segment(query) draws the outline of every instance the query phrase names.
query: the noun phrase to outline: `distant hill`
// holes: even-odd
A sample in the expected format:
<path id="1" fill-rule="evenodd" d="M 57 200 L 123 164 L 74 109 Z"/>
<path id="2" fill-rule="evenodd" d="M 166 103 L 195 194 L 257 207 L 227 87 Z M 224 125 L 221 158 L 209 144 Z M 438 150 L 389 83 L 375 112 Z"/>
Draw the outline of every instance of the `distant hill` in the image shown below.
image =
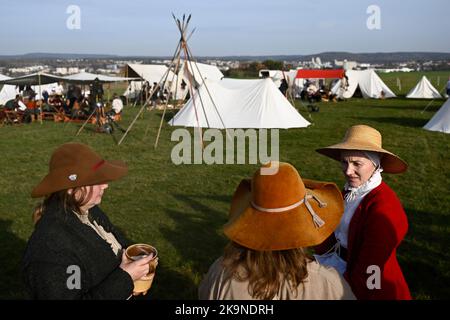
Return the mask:
<path id="1" fill-rule="evenodd" d="M 323 61 L 330 61 L 347 59 L 349 61 L 356 61 L 362 63 L 375 63 L 398 62 L 409 61 L 450 60 L 450 53 L 434 52 L 390 52 L 368 53 L 335 52 L 334 52 L 325 52 L 321 53 L 306 55 L 276 55 L 254 56 L 238 56 L 216 57 L 201 57 L 204 58 L 218 58 L 230 60 L 254 60 L 261 61 L 265 60 L 290 61 L 309 61 L 313 58 L 319 57 Z"/>
<path id="2" fill-rule="evenodd" d="M 62 59 L 66 60 L 71 59 L 114 59 L 120 57 L 116 55 L 98 54 L 76 54 L 54 53 L 37 53 L 30 53 L 19 55 L 0 55 L 0 60 L 16 59 L 27 60 L 53 59 Z"/>
<path id="3" fill-rule="evenodd" d="M 307 61 L 317 57 L 324 61 L 344 60 L 355 61 L 362 63 L 380 63 L 393 62 L 441 60 L 450 60 L 450 53 L 438 52 L 388 52 L 366 53 L 336 52 L 323 52 L 321 53 L 306 55 L 271 55 L 249 56 L 197 56 L 196 58 L 200 60 L 213 59 L 229 60 L 250 61 L 279 60 L 277 61 Z M 21 55 L 0 55 L 0 60 L 15 60 L 13 59 L 28 60 L 62 59 L 66 60 L 71 59 L 150 59 L 157 60 L 172 59 L 168 56 L 126 56 L 102 54 L 87 54 L 47 53 L 28 53 Z"/>

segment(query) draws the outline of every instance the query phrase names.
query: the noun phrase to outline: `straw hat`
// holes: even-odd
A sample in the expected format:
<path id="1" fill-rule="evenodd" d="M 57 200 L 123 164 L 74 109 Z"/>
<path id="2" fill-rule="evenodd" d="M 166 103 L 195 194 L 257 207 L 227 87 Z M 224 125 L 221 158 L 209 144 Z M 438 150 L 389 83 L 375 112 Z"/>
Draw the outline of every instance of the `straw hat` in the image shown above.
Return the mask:
<path id="1" fill-rule="evenodd" d="M 59 147 L 53 152 L 49 165 L 49 172 L 33 190 L 31 196 L 34 197 L 41 197 L 52 193 L 58 191 L 76 187 L 100 184 L 118 179 L 126 174 L 128 170 L 126 164 L 121 161 L 106 161 L 99 155 L 86 145 L 79 143 L 66 143 Z"/>
<path id="2" fill-rule="evenodd" d="M 379 131 L 367 125 L 355 125 L 348 129 L 342 142 L 334 145 L 329 146 L 324 148 L 316 149 L 317 152 L 341 162 L 341 150 L 369 151 L 381 153 L 381 165 L 384 172 L 391 173 L 400 173 L 405 172 L 408 166 L 406 162 L 396 155 L 382 148 L 382 137 Z"/>
<path id="3" fill-rule="evenodd" d="M 262 175 L 260 169 L 255 172 L 252 180 L 242 180 L 235 192 L 232 201 L 228 223 L 224 227 L 224 233 L 231 240 L 247 248 L 261 251 L 284 250 L 312 246 L 322 243 L 335 229 L 340 221 L 344 209 L 342 195 L 338 188 L 334 183 L 316 181 L 306 179 L 302 180 L 296 169 L 290 164 L 281 162 L 277 173 L 273 175 Z"/>

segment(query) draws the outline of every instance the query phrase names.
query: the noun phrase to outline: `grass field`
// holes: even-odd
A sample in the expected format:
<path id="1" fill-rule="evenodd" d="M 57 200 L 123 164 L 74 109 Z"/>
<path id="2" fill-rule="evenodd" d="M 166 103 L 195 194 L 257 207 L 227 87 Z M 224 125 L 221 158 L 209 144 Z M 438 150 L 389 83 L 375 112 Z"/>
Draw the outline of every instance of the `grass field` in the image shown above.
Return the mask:
<path id="1" fill-rule="evenodd" d="M 406 96 L 411 89 L 418 83 L 422 76 L 426 76 L 433 86 L 442 94 L 445 92 L 445 87 L 450 76 L 450 71 L 428 71 L 424 72 L 407 72 L 377 73 L 386 84 L 396 95 L 401 96 Z M 397 80 L 398 78 L 401 86 L 398 86 Z"/>
<path id="2" fill-rule="evenodd" d="M 152 148 L 163 112 L 153 111 L 144 113 L 122 145 L 116 146 L 114 139 L 121 136 L 95 133 L 92 126 L 87 126 L 78 137 L 74 136 L 80 124 L 65 124 L 49 122 L 0 127 L 0 241 L 2 248 L 0 255 L 0 299 L 24 298 L 24 294 L 19 272 L 21 258 L 28 238 L 32 231 L 31 212 L 37 201 L 30 198 L 31 189 L 46 173 L 50 155 L 58 145 L 71 141 L 79 141 L 90 145 L 107 159 L 120 159 L 129 163 L 129 174 L 122 180 L 112 183 L 103 198 L 102 208 L 131 241 L 149 243 L 157 247 L 160 255 L 160 262 L 152 289 L 147 298 L 156 299 L 195 299 L 199 282 L 211 263 L 220 255 L 227 241 L 220 230 L 226 221 L 230 200 L 234 189 L 242 178 L 251 177 L 257 165 L 174 165 L 170 160 L 171 149 L 177 142 L 170 142 L 171 127 L 164 125 L 158 149 Z M 448 299 L 450 295 L 450 255 L 448 251 L 450 232 L 450 135 L 422 130 L 423 126 L 443 104 L 443 100 L 434 100 L 425 112 L 421 112 L 431 101 L 418 100 L 412 101 L 400 98 L 388 100 L 372 100 L 354 99 L 344 102 L 319 104 L 320 112 L 309 115 L 298 102 L 297 106 L 304 117 L 314 124 L 308 128 L 280 130 L 280 160 L 293 163 L 303 177 L 333 181 L 342 186 L 344 181 L 338 163 L 316 153 L 314 149 L 338 142 L 349 126 L 362 123 L 373 126 L 383 133 L 383 147 L 401 156 L 410 164 L 409 170 L 401 175 L 384 174 L 384 179 L 397 193 L 407 213 L 410 224 L 408 234 L 398 251 L 399 260 L 415 299 Z M 121 125 L 126 127 L 137 112 L 138 108 L 126 108 Z M 165 116 L 167 121 L 172 116 L 172 112 Z M 143 135 L 149 125 L 148 136 Z"/>

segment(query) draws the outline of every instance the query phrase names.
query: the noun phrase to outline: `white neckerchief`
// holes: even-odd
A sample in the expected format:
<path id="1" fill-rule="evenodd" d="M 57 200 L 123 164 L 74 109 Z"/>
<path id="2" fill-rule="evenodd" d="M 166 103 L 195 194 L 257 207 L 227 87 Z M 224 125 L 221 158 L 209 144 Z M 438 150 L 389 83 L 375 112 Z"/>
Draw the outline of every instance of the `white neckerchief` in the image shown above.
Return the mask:
<path id="1" fill-rule="evenodd" d="M 370 179 L 360 186 L 358 187 L 350 187 L 347 182 L 344 187 L 345 191 L 350 191 L 346 193 L 344 199 L 345 209 L 339 225 L 335 232 L 336 239 L 338 240 L 343 247 L 348 248 L 348 231 L 350 222 L 358 206 L 364 197 L 371 191 L 380 185 L 382 181 L 381 171 L 383 171 L 382 167 L 375 170 Z"/>
<path id="2" fill-rule="evenodd" d="M 85 224 L 90 227 L 104 240 L 111 246 L 111 248 L 116 256 L 119 254 L 122 247 L 121 245 L 116 238 L 113 233 L 108 232 L 104 230 L 103 226 L 99 225 L 95 220 L 92 223 L 89 219 L 89 214 L 88 210 L 85 214 L 78 214 L 77 212 L 73 211 L 83 224 Z"/>

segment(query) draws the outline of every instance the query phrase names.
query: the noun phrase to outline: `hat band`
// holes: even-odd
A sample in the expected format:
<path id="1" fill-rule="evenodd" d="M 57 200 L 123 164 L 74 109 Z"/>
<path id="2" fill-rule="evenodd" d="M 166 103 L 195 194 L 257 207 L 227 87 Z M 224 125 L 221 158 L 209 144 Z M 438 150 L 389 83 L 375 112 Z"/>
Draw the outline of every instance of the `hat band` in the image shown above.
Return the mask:
<path id="1" fill-rule="evenodd" d="M 105 164 L 105 160 L 103 159 L 101 160 L 92 167 L 93 172 L 94 171 L 98 170 L 101 166 Z"/>
<path id="2" fill-rule="evenodd" d="M 326 207 L 327 203 L 322 201 L 315 195 L 307 193 L 304 198 L 297 202 L 289 206 L 277 208 L 267 208 L 261 207 L 257 205 L 252 201 L 251 202 L 252 207 L 259 211 L 263 212 L 272 213 L 278 213 L 288 211 L 298 207 L 304 203 L 308 211 L 311 215 L 313 219 L 314 225 L 318 228 L 322 227 L 325 223 L 317 214 L 314 210 L 310 204 L 308 200 L 311 199 L 315 199 L 318 203 L 320 208 Z"/>

